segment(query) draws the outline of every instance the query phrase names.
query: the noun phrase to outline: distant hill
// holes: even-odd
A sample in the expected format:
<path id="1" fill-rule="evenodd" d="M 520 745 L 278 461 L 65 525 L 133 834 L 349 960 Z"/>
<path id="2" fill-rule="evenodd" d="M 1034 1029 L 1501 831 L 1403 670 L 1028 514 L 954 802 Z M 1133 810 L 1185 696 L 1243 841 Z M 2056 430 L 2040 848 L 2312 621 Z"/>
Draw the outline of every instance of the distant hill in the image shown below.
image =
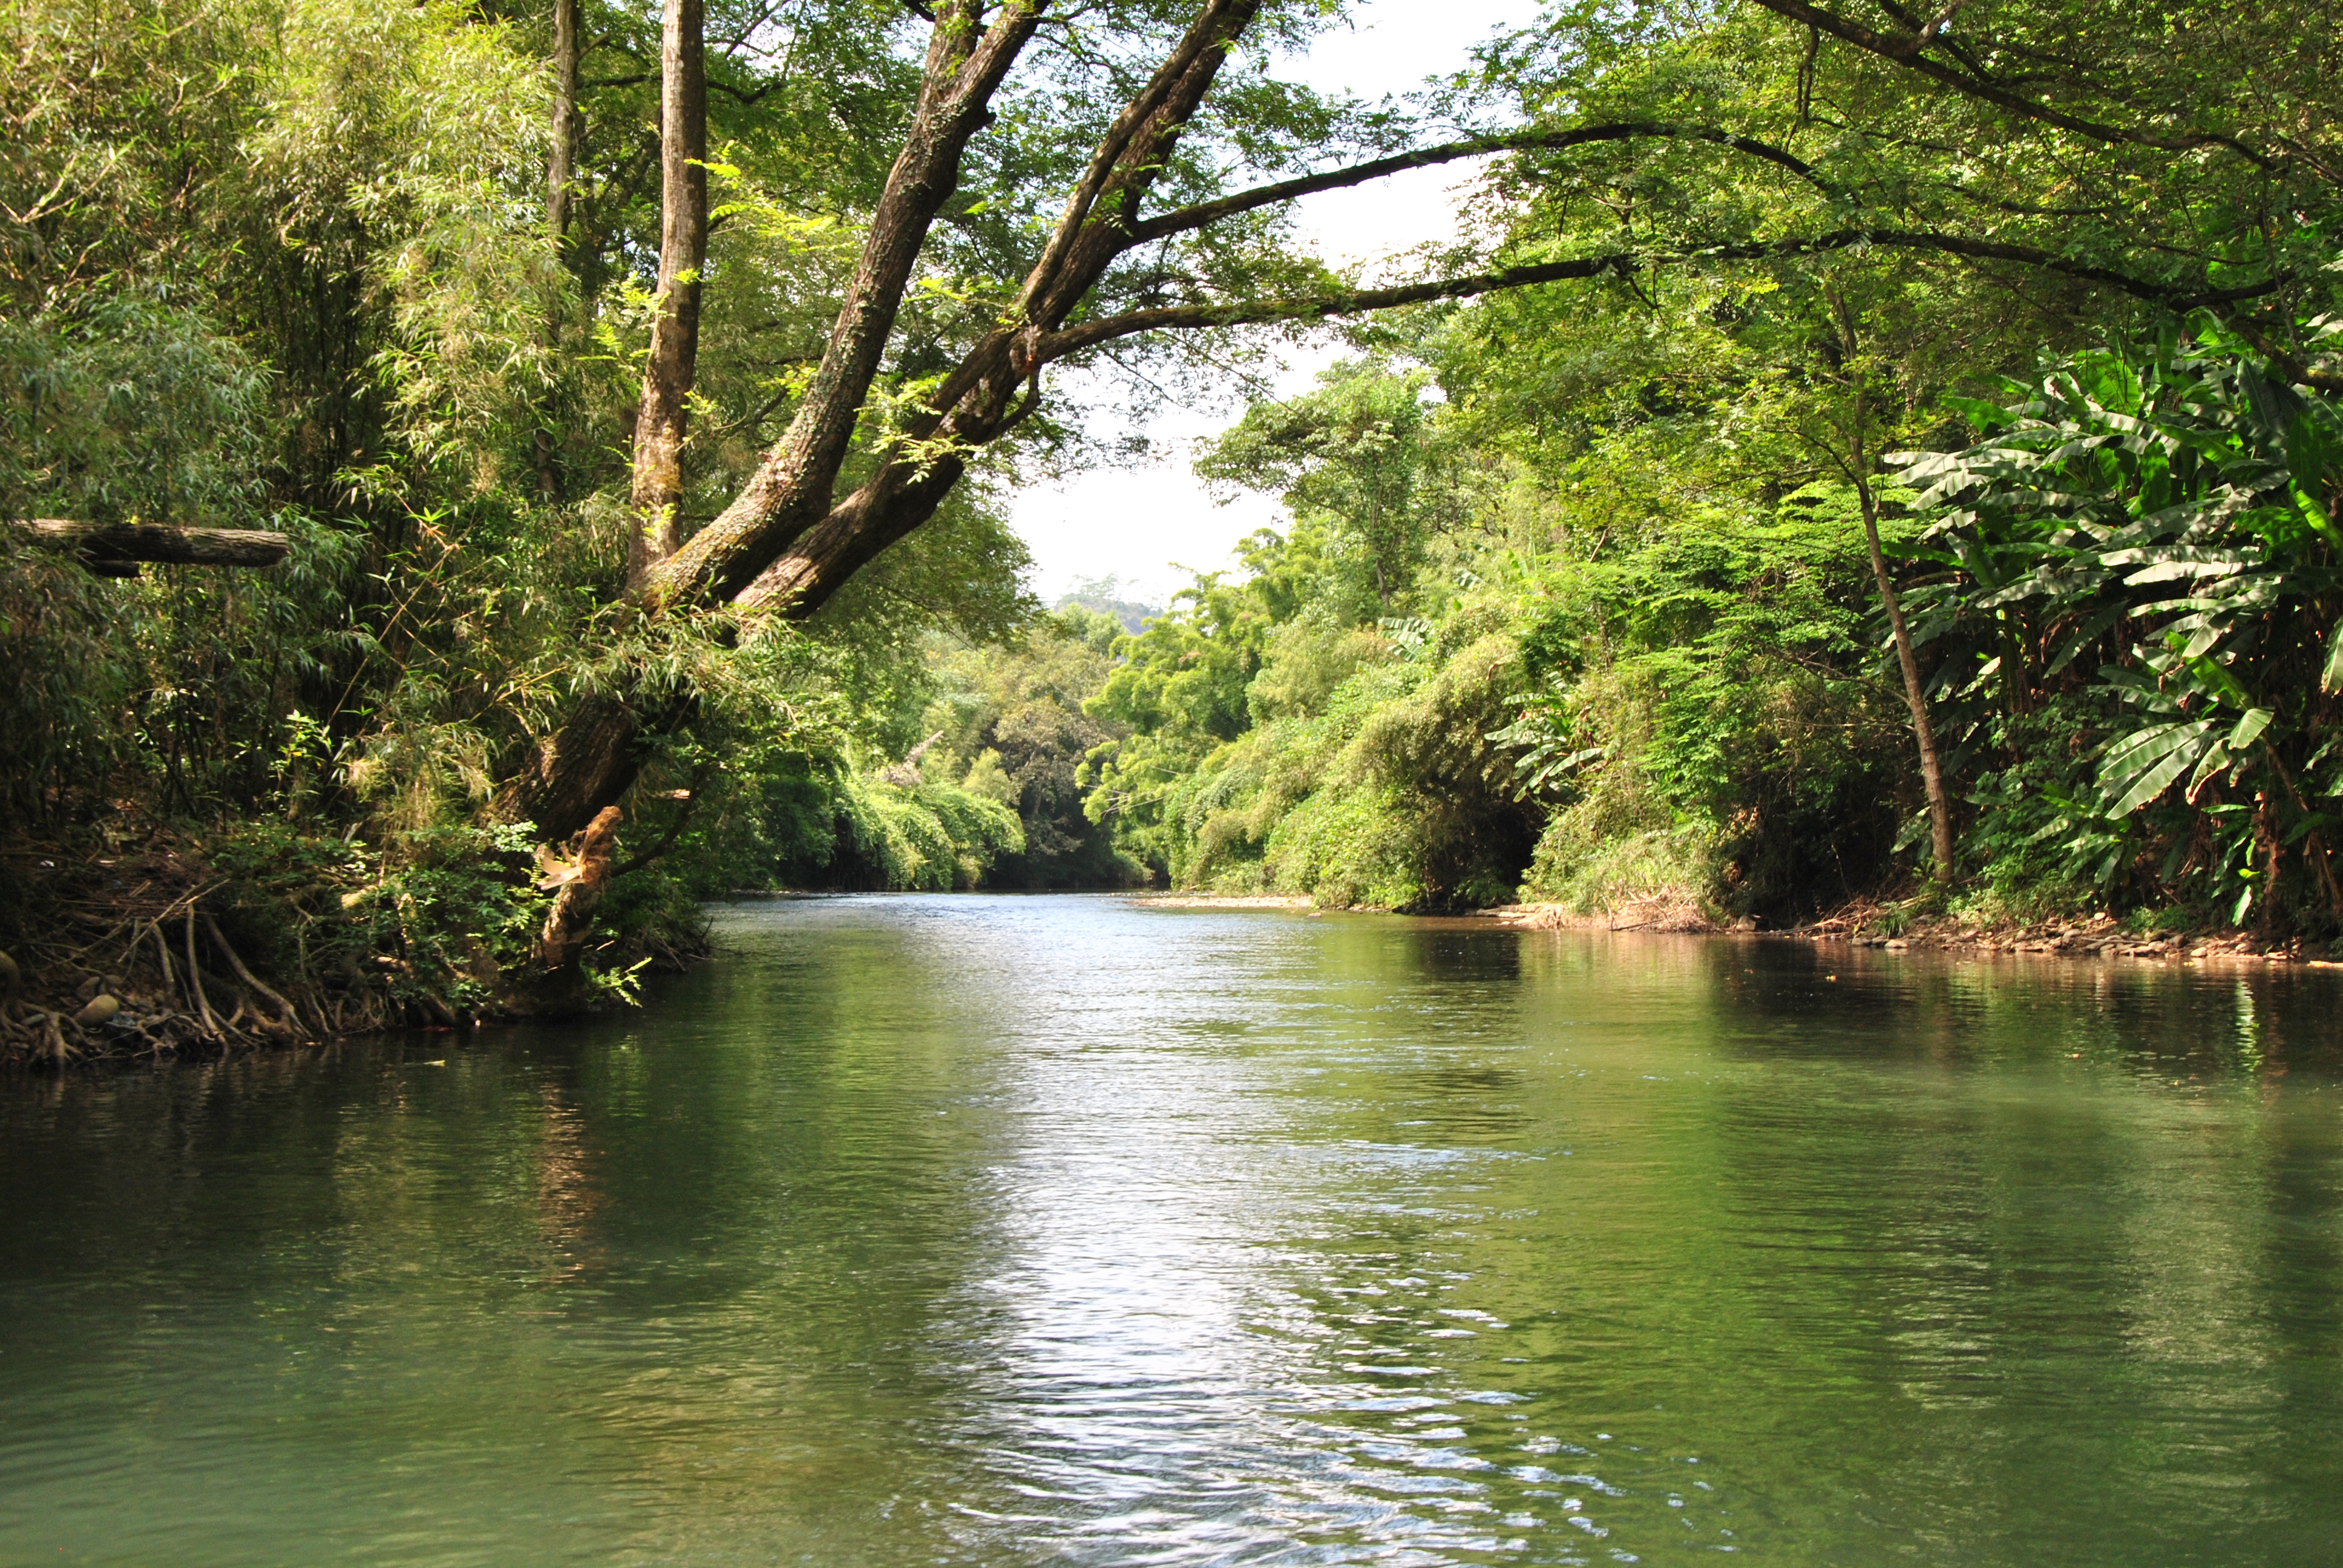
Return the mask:
<path id="1" fill-rule="evenodd" d="M 1161 608 L 1116 597 L 1123 586 L 1118 577 L 1110 576 L 1097 578 L 1076 578 L 1071 590 L 1061 597 L 1052 608 L 1076 607 L 1115 617 L 1128 633 L 1138 634 L 1148 620 L 1162 615 Z"/>

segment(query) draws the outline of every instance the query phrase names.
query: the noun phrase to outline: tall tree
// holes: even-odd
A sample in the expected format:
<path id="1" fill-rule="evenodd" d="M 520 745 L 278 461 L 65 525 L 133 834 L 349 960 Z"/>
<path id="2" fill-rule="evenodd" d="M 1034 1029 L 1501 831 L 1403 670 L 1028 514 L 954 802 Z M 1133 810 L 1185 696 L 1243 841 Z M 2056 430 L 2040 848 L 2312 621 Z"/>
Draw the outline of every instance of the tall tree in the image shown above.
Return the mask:
<path id="1" fill-rule="evenodd" d="M 582 0 L 554 0 L 552 66 L 554 88 L 548 151 L 547 230 L 557 255 L 566 258 L 574 204 L 572 186 L 577 174 L 581 129 L 579 102 L 583 46 L 580 34 Z M 562 486 L 556 459 L 554 423 L 549 410 L 540 415 L 532 436 L 532 454 L 541 496 L 558 499 Z M 558 346 L 561 312 L 560 296 L 557 293 L 548 309 L 543 334 L 548 349 Z"/>
<path id="2" fill-rule="evenodd" d="M 653 568 L 674 553 L 679 536 L 678 510 L 683 496 L 681 462 L 698 350 L 701 287 L 708 242 L 707 95 L 703 0 L 667 0 L 661 44 L 661 239 L 658 295 L 634 436 L 627 569 L 629 589 L 639 589 Z"/>
<path id="3" fill-rule="evenodd" d="M 580 128 L 578 122 L 582 55 L 580 0 L 554 0 L 553 73 L 554 93 L 548 140 L 547 223 L 550 236 L 558 246 L 567 240 L 571 217 L 573 180 L 576 176 Z"/>

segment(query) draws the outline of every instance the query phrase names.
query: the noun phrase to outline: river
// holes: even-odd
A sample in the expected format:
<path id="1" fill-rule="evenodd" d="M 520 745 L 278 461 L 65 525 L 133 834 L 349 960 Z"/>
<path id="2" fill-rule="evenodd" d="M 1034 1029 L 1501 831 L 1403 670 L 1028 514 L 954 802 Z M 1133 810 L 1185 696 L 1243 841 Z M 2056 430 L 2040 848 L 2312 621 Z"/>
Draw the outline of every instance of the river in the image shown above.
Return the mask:
<path id="1" fill-rule="evenodd" d="M 1522 932 L 1460 922 L 1142 908 L 1108 898 L 868 897 L 747 904 L 717 911 L 721 960 L 653 987 L 645 1009 L 575 1026 L 415 1035 L 219 1063 L 0 1083 L 0 1563 L 173 1564 L 1587 1563 L 2299 1565 L 2343 1560 L 2343 1024 L 2334 975 L 1859 953 L 1779 941 Z"/>

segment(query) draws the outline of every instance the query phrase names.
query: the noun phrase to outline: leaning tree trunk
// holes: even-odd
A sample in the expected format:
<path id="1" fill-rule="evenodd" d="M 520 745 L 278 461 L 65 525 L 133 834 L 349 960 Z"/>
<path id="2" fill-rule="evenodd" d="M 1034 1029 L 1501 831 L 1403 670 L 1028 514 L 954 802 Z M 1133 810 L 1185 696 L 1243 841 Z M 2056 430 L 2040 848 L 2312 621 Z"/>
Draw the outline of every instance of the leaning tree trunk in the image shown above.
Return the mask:
<path id="1" fill-rule="evenodd" d="M 1875 588 L 1891 628 L 1919 759 L 1932 831 L 1933 879 L 1938 887 L 1949 886 L 1956 875 L 1956 849 L 1951 811 L 1926 700 L 1926 689 L 1904 614 L 1885 558 L 1878 528 L 1876 498 L 1869 480 L 1865 430 L 1868 399 L 1859 370 L 1848 452 L 1849 471 L 1857 495 Z M 1850 325 L 1845 331 L 1851 347 L 1853 340 Z"/>
<path id="2" fill-rule="evenodd" d="M 694 376 L 709 219 L 703 0 L 667 0 L 662 42 L 661 147 L 662 216 L 659 289 L 634 438 L 627 577 L 630 590 L 639 588 L 653 568 L 674 553 L 679 538 L 678 511 L 682 494 L 681 457 Z"/>
<path id="3" fill-rule="evenodd" d="M 1906 624 L 1885 560 L 1878 532 L 1875 499 L 1867 481 L 1858 481 L 1857 488 L 1875 586 L 1890 624 L 1916 743 L 1932 829 L 1933 877 L 1937 885 L 1948 885 L 1956 875 L 1956 849 L 1950 806 L 1926 703 L 1926 690 Z"/>

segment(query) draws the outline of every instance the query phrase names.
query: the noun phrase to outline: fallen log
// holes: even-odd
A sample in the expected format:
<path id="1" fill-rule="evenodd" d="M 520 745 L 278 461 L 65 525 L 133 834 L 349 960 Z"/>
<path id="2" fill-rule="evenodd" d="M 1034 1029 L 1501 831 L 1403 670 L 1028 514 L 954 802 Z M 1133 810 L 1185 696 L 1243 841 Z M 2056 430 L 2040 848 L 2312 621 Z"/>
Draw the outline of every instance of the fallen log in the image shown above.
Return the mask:
<path id="1" fill-rule="evenodd" d="M 34 540 L 75 549 L 94 572 L 109 576 L 136 576 L 138 562 L 262 568 L 278 563 L 289 553 L 291 540 L 286 534 L 261 530 L 177 527 L 152 524 L 96 524 L 64 519 L 15 519 L 7 526 Z"/>

